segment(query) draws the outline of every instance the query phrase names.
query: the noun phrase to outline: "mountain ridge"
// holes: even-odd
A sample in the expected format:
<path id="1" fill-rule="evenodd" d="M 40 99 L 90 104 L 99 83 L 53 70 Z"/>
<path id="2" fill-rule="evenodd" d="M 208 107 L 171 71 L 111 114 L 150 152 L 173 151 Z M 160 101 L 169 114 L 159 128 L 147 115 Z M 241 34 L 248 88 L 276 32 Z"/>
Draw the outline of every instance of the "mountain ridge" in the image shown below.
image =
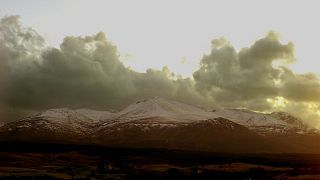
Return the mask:
<path id="1" fill-rule="evenodd" d="M 320 133 L 309 128 L 299 119 L 287 113 L 281 112 L 276 112 L 268 114 L 259 113 L 246 110 L 232 109 L 218 109 L 209 111 L 190 105 L 157 97 L 139 101 L 128 106 L 122 110 L 117 112 L 99 111 L 87 109 L 79 109 L 73 110 L 66 108 L 54 109 L 50 109 L 34 116 L 0 126 L 0 141 L 30 141 L 64 143 L 75 143 L 138 147 L 147 147 L 177 149 L 238 152 L 318 152 L 320 145 L 316 140 L 320 140 Z M 312 141 L 309 139 L 317 139 Z"/>

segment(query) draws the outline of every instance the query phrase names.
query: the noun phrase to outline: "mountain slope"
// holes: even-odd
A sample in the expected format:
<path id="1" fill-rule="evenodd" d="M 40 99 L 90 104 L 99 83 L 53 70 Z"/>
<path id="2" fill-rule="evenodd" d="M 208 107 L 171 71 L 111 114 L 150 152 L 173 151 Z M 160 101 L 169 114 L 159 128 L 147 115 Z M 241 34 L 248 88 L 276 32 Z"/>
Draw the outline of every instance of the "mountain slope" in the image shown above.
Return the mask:
<path id="1" fill-rule="evenodd" d="M 189 149 L 198 150 L 233 152 L 306 152 L 310 149 L 303 148 L 308 145 L 296 145 L 300 143 L 295 141 L 295 137 L 307 137 L 298 133 L 308 134 L 306 126 L 298 119 L 283 113 L 263 114 L 245 110 L 229 109 L 225 109 L 217 111 L 208 111 L 192 106 L 160 98 L 154 98 L 143 100 L 129 106 L 115 115 L 115 119 L 100 126 L 94 135 L 104 144 L 110 144 L 118 146 L 152 147 L 163 148 Z"/>
<path id="2" fill-rule="evenodd" d="M 182 123 L 185 122 L 204 120 L 210 118 L 214 118 L 219 117 L 212 113 L 204 110 L 193 106 L 174 101 L 169 101 L 163 98 L 155 97 L 157 98 L 152 98 L 144 100 L 139 101 L 130 105 L 118 113 L 118 118 L 124 121 L 129 120 L 129 121 L 151 117 L 161 117 L 168 120 Z"/>
<path id="3" fill-rule="evenodd" d="M 267 152 L 272 151 L 273 148 L 263 148 L 263 138 L 245 127 L 223 118 L 217 117 L 219 118 L 196 121 L 193 121 L 189 123 L 159 123 L 160 119 L 156 119 L 157 123 L 151 123 L 154 119 L 144 119 L 123 123 L 121 123 L 99 129 L 96 134 L 99 141 L 107 145 L 130 147 L 158 148 L 179 149 L 203 151 L 226 152 Z"/>
<path id="4" fill-rule="evenodd" d="M 0 128 L 0 141 L 7 141 L 46 142 L 63 143 L 92 144 L 98 144 L 106 146 L 115 146 L 157 148 L 182 149 L 210 151 L 217 152 L 249 152 L 253 153 L 258 152 L 305 152 L 320 153 L 320 134 L 315 131 L 310 130 L 301 120 L 283 112 L 277 112 L 269 114 L 259 113 L 241 109 L 220 109 L 209 111 L 193 106 L 160 98 L 152 98 L 133 103 L 119 112 L 115 113 L 85 109 L 72 110 L 65 108 L 48 110 L 35 116 L 6 124 Z"/>
<path id="5" fill-rule="evenodd" d="M 213 110 L 216 114 L 228 119 L 234 122 L 242 125 L 258 133 L 263 134 L 271 134 L 298 133 L 303 134 L 311 132 L 307 126 L 303 123 L 301 119 L 296 118 L 289 114 L 284 112 L 274 112 L 270 114 L 259 113 L 244 109 L 219 109 Z"/>
<path id="6" fill-rule="evenodd" d="M 108 112 L 81 109 L 79 110 L 72 110 L 65 108 L 59 109 L 51 109 L 32 117 L 27 118 L 17 121 L 5 124 L 4 126 L 0 127 L 0 138 L 8 140 L 28 141 L 43 142 L 68 142 L 77 143 L 81 141 L 84 142 L 88 142 L 92 141 L 91 136 L 94 130 L 101 120 L 106 120 L 112 117 L 112 113 Z"/>

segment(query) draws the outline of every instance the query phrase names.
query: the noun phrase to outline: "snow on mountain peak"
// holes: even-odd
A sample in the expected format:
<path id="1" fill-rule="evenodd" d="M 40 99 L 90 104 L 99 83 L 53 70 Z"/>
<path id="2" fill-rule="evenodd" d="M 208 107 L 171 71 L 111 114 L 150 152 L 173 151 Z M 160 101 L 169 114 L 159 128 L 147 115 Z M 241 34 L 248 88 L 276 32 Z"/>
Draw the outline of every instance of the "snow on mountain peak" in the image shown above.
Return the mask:
<path id="1" fill-rule="evenodd" d="M 67 119 L 69 114 L 72 112 L 67 108 L 58 108 L 56 109 L 49 109 L 39 114 L 38 117 L 51 118 Z"/>
<path id="2" fill-rule="evenodd" d="M 162 117 L 171 121 L 176 121 L 185 122 L 201 120 L 209 119 L 213 119 L 217 117 L 214 113 L 206 111 L 197 107 L 189 105 L 175 101 L 168 100 L 158 97 L 137 101 L 136 103 L 130 105 L 118 113 L 119 118 L 126 120 L 133 120 L 154 117 Z"/>
<path id="3" fill-rule="evenodd" d="M 286 123 L 282 121 L 270 116 L 267 114 L 259 113 L 247 110 L 239 109 L 221 109 L 214 112 L 226 118 L 228 118 L 239 124 L 249 126 L 268 126 L 273 125 L 284 126 L 287 124 Z"/>
<path id="4" fill-rule="evenodd" d="M 92 130 L 92 127 L 107 127 L 122 124 L 128 124 L 142 126 L 142 124 L 148 125 L 161 125 L 165 126 L 178 125 L 193 123 L 204 120 L 211 120 L 215 121 L 220 117 L 246 127 L 250 129 L 263 134 L 276 132 L 280 133 L 293 132 L 308 132 L 307 126 L 303 124 L 301 120 L 283 112 L 277 112 L 269 114 L 261 113 L 243 109 L 225 109 L 221 108 L 210 111 L 206 110 L 190 105 L 157 97 L 138 101 L 128 106 L 120 112 L 114 113 L 106 111 L 99 111 L 87 109 L 79 109 L 73 110 L 66 108 L 54 109 L 50 109 L 33 117 L 25 119 L 25 123 L 30 124 L 31 120 L 34 122 L 40 121 L 38 124 L 44 123 L 51 124 L 55 126 L 60 125 L 64 127 L 71 127 L 85 131 L 84 129 Z"/>
<path id="5" fill-rule="evenodd" d="M 297 126 L 301 127 L 306 126 L 301 119 L 298 118 L 291 115 L 291 114 L 284 112 L 273 112 L 269 115 L 271 116 L 281 120 L 285 122 L 290 125 Z"/>
<path id="6" fill-rule="evenodd" d="M 248 110 L 238 109 L 217 109 L 219 110 L 215 110 L 215 113 L 233 121 L 234 122 L 247 127 L 251 129 L 254 129 L 258 131 L 263 133 L 268 132 L 282 132 L 293 131 L 300 132 L 305 133 L 303 132 L 307 131 L 307 125 L 303 124 L 301 120 L 287 113 L 281 112 L 275 112 L 270 114 L 264 113 L 260 113 Z"/>
<path id="7" fill-rule="evenodd" d="M 87 109 L 79 109 L 73 110 L 66 108 L 59 108 L 57 109 L 50 109 L 39 114 L 38 117 L 41 117 L 47 119 L 63 120 L 76 119 L 81 120 L 85 120 L 89 119 L 93 121 L 98 121 L 108 119 L 114 114 L 107 111 L 99 111 Z"/>

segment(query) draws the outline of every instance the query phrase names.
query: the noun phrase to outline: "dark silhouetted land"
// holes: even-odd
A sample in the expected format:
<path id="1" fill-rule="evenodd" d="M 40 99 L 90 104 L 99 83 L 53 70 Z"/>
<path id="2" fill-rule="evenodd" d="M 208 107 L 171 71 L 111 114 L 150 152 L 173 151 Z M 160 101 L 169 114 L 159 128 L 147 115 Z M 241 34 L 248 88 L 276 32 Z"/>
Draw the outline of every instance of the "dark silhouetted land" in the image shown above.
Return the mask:
<path id="1" fill-rule="evenodd" d="M 0 155 L 0 175 L 2 179 L 106 179 L 213 179 L 320 179 L 320 155 L 312 154 L 232 154 L 174 150 L 158 149 L 116 148 L 96 146 L 83 146 L 77 145 L 55 144 L 17 143 L 2 143 Z"/>

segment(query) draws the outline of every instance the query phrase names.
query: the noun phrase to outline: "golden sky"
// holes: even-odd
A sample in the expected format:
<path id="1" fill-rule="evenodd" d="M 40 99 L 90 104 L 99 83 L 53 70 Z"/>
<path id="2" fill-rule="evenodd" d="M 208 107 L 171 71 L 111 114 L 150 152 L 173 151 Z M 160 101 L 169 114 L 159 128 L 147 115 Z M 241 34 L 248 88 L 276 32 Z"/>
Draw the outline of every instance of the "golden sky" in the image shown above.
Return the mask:
<path id="1" fill-rule="evenodd" d="M 198 68 L 199 62 L 203 54 L 209 51 L 212 38 L 225 37 L 237 50 L 250 45 L 256 40 L 262 37 L 270 30 L 278 32 L 283 42 L 292 41 L 295 45 L 295 50 L 297 62 L 291 66 L 297 72 L 312 72 L 319 73 L 319 65 L 320 53 L 318 53 L 318 47 L 320 27 L 318 18 L 320 14 L 318 1 L 314 0 L 303 1 L 277 0 L 268 0 L 264 1 L 248 0 L 235 1 L 225 0 L 218 1 L 212 0 L 193 0 L 189 1 L 181 0 L 163 0 L 159 1 L 145 0 L 126 1 L 122 0 L 66 0 L 32 0 L 22 1 L 16 0 L 0 1 L 0 15 L 8 15 L 17 14 L 21 16 L 24 23 L 34 28 L 47 39 L 48 44 L 58 46 L 66 35 L 85 35 L 94 34 L 99 31 L 106 32 L 108 39 L 116 44 L 121 54 L 121 60 L 128 66 L 135 70 L 143 72 L 148 68 L 160 69 L 164 66 L 168 66 L 170 70 L 185 76 L 190 76 Z"/>

